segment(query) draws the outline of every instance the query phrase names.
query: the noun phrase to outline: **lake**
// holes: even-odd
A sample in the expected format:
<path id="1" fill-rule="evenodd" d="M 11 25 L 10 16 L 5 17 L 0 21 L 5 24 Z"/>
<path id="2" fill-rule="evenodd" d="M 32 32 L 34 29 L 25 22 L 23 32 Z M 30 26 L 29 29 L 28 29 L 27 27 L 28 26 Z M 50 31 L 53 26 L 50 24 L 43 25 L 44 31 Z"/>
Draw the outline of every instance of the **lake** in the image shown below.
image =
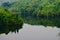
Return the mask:
<path id="1" fill-rule="evenodd" d="M 59 17 L 60 17 L 60 14 L 58 18 L 57 17 L 55 18 L 55 17 L 51 18 L 51 16 L 48 17 L 45 17 L 45 16 L 43 17 L 43 15 L 42 16 L 40 16 L 39 17 L 35 15 L 34 16 L 32 14 L 30 15 L 31 12 L 34 10 L 31 11 L 31 9 L 29 8 L 29 6 L 27 6 L 28 7 L 28 11 L 26 11 L 26 9 L 25 9 L 22 11 L 21 17 L 22 17 L 23 21 L 24 21 L 24 24 L 20 26 L 20 25 L 19 26 L 18 25 L 16 26 L 16 25 L 14 25 L 12 26 L 10 25 L 8 26 L 6 25 L 6 26 L 5 25 L 0 25 L 0 40 L 60 40 L 60 18 Z M 8 2 L 15 2 L 16 0 L 13 0 L 13 1 L 12 0 L 0 0 L 0 4 L 4 3 L 3 3 L 8 1 Z M 26 13 L 29 13 L 29 14 L 26 14 L 24 13 L 26 11 Z M 31 12 L 28 12 L 30 10 Z M 31 8 L 34 9 L 34 8 Z M 33 6 L 31 5 L 33 7 Z M 39 10 L 39 9 L 37 11 Z M 18 6 L 19 7 L 19 6 Z M 48 6 L 49 7 L 49 6 Z M 13 7 L 12 7 L 13 8 Z M 39 7 L 38 7 L 39 8 Z M 34 13 L 34 12 L 33 12 Z M 19 16 L 20 16 L 20 15 Z M 5 24 L 6 24 L 6 23 Z"/>
<path id="2" fill-rule="evenodd" d="M 0 40 L 60 40 L 60 28 L 54 27 L 49 27 L 51 26 L 47 27 L 49 26 L 45 27 L 41 25 L 32 25 L 25 23 L 24 22 L 22 29 L 18 30 L 20 31 L 16 33 L 14 32 L 9 32 L 7 35 L 3 33 L 1 34 L 0 35 Z"/>

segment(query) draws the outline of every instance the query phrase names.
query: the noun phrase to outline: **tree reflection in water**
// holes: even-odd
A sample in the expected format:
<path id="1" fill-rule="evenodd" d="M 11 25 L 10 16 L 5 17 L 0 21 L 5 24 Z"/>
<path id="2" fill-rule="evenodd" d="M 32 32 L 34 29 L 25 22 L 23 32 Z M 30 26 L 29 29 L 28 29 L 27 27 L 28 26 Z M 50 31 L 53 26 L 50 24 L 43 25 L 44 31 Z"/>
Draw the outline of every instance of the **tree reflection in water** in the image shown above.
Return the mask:
<path id="1" fill-rule="evenodd" d="M 58 36 L 60 36 L 60 32 L 59 31 Z"/>
<path id="2" fill-rule="evenodd" d="M 42 25 L 46 27 L 48 26 L 60 28 L 60 18 L 35 18 L 29 17 L 25 17 L 24 19 L 25 23 L 27 23 L 33 25 Z"/>
<path id="3" fill-rule="evenodd" d="M 60 18 L 37 18 L 29 17 L 25 17 L 24 19 L 23 17 L 24 23 L 27 23 L 33 25 L 43 25 L 45 27 L 50 27 L 48 26 L 60 28 Z M 21 30 L 22 26 L 23 25 L 10 25 L 8 26 L 4 25 L 0 25 L 0 34 L 4 33 L 7 34 L 10 32 L 15 32 L 15 33 L 19 31 L 20 28 Z"/>
<path id="4" fill-rule="evenodd" d="M 6 35 L 10 32 L 15 32 L 15 33 L 19 31 L 20 28 L 21 30 L 22 26 L 23 25 L 0 25 L 0 34 L 1 34 L 5 33 Z"/>

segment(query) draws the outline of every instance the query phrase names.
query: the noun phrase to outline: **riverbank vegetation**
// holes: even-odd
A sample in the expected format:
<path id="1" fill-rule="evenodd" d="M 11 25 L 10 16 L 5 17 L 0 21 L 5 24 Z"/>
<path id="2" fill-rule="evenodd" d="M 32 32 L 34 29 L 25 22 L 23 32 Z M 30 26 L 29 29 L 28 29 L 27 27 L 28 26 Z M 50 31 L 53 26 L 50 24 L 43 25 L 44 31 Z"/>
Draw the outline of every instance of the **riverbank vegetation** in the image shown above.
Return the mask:
<path id="1" fill-rule="evenodd" d="M 17 16 L 5 9 L 0 9 L 0 25 L 22 25 L 23 23 L 23 22 L 22 18 Z"/>
<path id="2" fill-rule="evenodd" d="M 48 19 L 44 18 L 37 18 L 25 17 L 27 18 L 23 18 L 25 23 L 27 23 L 33 25 L 43 25 L 45 27 L 49 27 L 47 26 L 54 27 L 60 28 L 60 19 L 58 18 L 46 18 Z"/>
<path id="3" fill-rule="evenodd" d="M 58 23 L 60 23 L 60 21 L 57 21 L 60 20 L 60 0 L 19 0 L 15 2 L 11 2 L 11 3 L 7 2 L 1 4 L 0 8 L 5 9 L 5 11 L 4 12 L 6 12 L 7 16 L 6 18 L 5 17 L 3 18 L 4 20 L 6 20 L 6 24 L 8 24 L 11 21 L 14 24 L 15 23 L 16 24 L 17 23 L 18 24 L 20 22 L 20 17 L 22 17 L 25 22 L 26 17 L 28 19 L 32 18 L 36 20 L 36 17 L 37 19 L 40 19 L 39 21 L 41 21 L 40 24 L 41 22 L 46 20 L 47 21 L 47 18 L 49 22 L 45 24 L 51 23 L 49 25 L 51 24 L 51 25 L 56 25 L 57 26 L 57 25 L 60 26 Z M 8 12 L 6 12 L 7 9 L 9 12 L 13 12 L 11 14 L 10 13 L 8 14 Z M 55 19 L 56 21 L 52 21 L 50 20 L 51 18 L 52 20 Z M 58 20 L 56 20 L 57 18 Z M 56 22 L 56 24 L 54 24 Z M 10 17 L 10 18 L 7 17 Z M 17 21 L 18 18 L 18 21 Z M 43 23 L 42 23 L 43 26 Z M 17 18 L 17 17 L 19 17 Z M 41 19 L 42 18 L 42 20 Z M 9 20 L 7 21 L 7 20 Z M 13 15 L 14 14 L 14 15 Z M 6 16 L 6 15 L 5 15 Z M 8 16 L 9 15 L 9 16 Z M 11 16 L 10 16 L 11 15 Z M 2 17 L 1 17 L 2 18 Z M 5 18 L 5 19 L 4 18 Z M 11 18 L 11 19 L 10 18 Z M 9 19 L 10 19 L 10 20 Z M 44 20 L 43 19 L 44 19 Z M 28 20 L 27 20 L 28 21 Z M 1 22 L 2 22 L 2 21 Z M 4 21 L 5 22 L 5 21 Z M 37 21 L 38 22 L 38 21 Z M 22 22 L 21 22 L 22 23 Z"/>

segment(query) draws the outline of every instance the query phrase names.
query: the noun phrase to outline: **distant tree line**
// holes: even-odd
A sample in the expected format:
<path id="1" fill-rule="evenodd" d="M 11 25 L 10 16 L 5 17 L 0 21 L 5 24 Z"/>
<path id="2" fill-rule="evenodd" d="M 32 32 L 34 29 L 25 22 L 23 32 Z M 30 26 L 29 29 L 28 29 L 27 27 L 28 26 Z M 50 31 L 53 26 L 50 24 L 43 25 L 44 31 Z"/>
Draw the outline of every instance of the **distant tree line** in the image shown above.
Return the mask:
<path id="1" fill-rule="evenodd" d="M 3 2 L 2 6 L 10 11 L 14 12 L 17 11 L 18 13 L 22 13 L 19 15 L 22 15 L 24 17 L 28 16 L 35 17 L 60 17 L 60 0 L 28 0 L 30 1 L 26 0 L 25 1 L 23 0 L 18 0 L 17 2 L 9 3 L 10 2 L 4 3 Z M 14 10 L 16 11 L 11 11 Z"/>

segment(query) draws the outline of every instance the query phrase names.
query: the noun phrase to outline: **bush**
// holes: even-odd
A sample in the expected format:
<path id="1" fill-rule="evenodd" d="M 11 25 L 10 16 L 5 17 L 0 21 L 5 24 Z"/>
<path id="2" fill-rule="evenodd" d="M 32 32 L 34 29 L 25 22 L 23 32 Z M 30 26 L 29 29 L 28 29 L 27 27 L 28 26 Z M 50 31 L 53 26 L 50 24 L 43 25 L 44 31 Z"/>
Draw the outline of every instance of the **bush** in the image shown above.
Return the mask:
<path id="1" fill-rule="evenodd" d="M 5 9 L 0 9 L 0 25 L 22 25 L 23 23 L 22 18 L 17 16 Z"/>

